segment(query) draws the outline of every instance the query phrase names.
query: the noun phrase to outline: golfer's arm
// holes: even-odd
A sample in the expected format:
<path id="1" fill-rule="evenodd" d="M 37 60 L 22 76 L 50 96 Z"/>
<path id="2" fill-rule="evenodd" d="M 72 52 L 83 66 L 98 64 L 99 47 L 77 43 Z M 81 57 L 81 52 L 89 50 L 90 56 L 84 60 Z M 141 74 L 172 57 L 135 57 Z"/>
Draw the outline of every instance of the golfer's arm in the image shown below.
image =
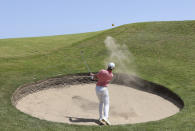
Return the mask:
<path id="1" fill-rule="evenodd" d="M 89 75 L 93 76 L 93 79 L 96 80 L 98 79 L 97 74 L 90 73 L 92 74 Z"/>
<path id="2" fill-rule="evenodd" d="M 94 80 L 98 80 L 98 78 L 96 74 L 94 76 Z"/>

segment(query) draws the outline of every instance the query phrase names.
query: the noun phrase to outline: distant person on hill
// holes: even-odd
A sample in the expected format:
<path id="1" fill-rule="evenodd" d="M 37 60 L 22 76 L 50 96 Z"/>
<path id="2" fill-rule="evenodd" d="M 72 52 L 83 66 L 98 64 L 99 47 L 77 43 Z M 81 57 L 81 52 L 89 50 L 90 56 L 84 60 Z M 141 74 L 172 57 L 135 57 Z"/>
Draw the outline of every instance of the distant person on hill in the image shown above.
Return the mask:
<path id="1" fill-rule="evenodd" d="M 101 70 L 96 74 L 90 73 L 90 75 L 91 75 L 93 79 L 97 79 L 98 80 L 96 86 L 96 93 L 99 100 L 99 121 L 104 124 L 110 125 L 110 123 L 108 119 L 109 115 L 109 92 L 107 87 L 110 81 L 112 80 L 113 76 L 112 70 L 115 68 L 115 64 L 111 62 L 111 63 L 108 64 L 108 66 L 107 70 L 101 69 L 103 70 Z"/>

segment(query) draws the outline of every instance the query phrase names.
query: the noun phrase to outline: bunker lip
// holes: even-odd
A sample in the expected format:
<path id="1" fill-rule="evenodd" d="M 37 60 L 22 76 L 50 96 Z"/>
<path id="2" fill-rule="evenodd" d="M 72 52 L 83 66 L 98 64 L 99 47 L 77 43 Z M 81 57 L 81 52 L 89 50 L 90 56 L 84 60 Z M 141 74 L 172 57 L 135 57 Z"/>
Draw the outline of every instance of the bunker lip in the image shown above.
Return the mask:
<path id="1" fill-rule="evenodd" d="M 70 75 L 60 76 L 39 81 L 29 84 L 24 85 L 18 88 L 13 94 L 11 98 L 12 103 L 15 107 L 16 106 L 18 101 L 22 99 L 24 97 L 32 93 L 39 92 L 39 91 L 48 89 L 52 88 L 52 89 L 75 85 L 86 84 L 90 84 L 95 83 L 95 81 L 91 81 L 87 73 L 83 73 L 81 74 L 74 74 Z M 139 90 L 157 95 L 167 100 L 177 106 L 180 110 L 184 107 L 184 103 L 180 97 L 176 94 L 167 88 L 161 85 L 150 82 L 142 79 L 136 76 L 132 76 L 124 74 L 115 74 L 113 79 L 111 83 L 114 84 L 121 85 Z M 97 123 L 97 121 L 91 119 L 88 121 Z M 71 120 L 75 118 L 69 118 Z"/>

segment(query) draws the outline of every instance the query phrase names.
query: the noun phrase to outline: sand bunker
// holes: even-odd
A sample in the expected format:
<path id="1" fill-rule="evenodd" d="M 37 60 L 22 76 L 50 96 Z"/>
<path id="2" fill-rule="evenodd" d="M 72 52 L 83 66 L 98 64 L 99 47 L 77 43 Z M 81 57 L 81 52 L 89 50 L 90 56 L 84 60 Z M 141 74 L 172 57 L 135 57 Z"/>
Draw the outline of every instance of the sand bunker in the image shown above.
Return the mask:
<path id="1" fill-rule="evenodd" d="M 77 84 L 78 78 L 75 85 L 68 84 L 68 85 L 61 81 L 61 85 L 59 81 L 57 85 L 50 84 L 50 88 L 46 88 L 41 90 L 34 90 L 44 85 L 44 82 L 48 84 L 48 80 L 43 82 L 39 82 L 37 86 L 30 86 L 33 93 L 25 93 L 27 88 L 23 88 L 21 92 L 16 90 L 15 96 L 18 94 L 26 94 L 21 97 L 12 97 L 15 99 L 15 104 L 16 108 L 25 113 L 38 118 L 42 119 L 56 122 L 60 122 L 72 124 L 87 125 L 98 125 L 98 101 L 97 97 L 95 93 L 95 82 L 84 83 L 81 81 Z M 109 85 L 110 105 L 110 115 L 109 119 L 112 125 L 124 124 L 137 123 L 151 121 L 159 120 L 168 117 L 177 113 L 180 109 L 177 105 L 164 97 L 138 89 L 132 88 L 125 85 L 121 85 L 114 83 Z M 83 78 L 86 80 L 84 76 Z"/>

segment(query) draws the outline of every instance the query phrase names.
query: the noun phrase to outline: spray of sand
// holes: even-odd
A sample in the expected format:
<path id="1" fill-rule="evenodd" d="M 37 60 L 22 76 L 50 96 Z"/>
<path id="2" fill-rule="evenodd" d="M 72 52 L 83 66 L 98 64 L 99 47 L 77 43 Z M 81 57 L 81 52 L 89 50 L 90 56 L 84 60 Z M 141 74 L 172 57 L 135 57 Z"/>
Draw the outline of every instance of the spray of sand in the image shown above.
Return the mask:
<path id="1" fill-rule="evenodd" d="M 110 36 L 108 36 L 105 40 L 104 42 L 106 47 L 109 52 L 109 54 L 108 58 L 106 58 L 104 63 L 105 63 L 106 66 L 109 62 L 114 62 L 116 65 L 115 72 L 118 73 L 122 73 L 136 75 L 135 65 L 133 61 L 134 61 L 134 58 L 132 54 L 129 50 L 127 46 L 125 44 L 119 45 L 121 44 L 116 43 L 116 40 Z"/>
<path id="2" fill-rule="evenodd" d="M 114 62 L 116 64 L 116 68 L 115 68 L 114 72 L 119 74 L 116 79 L 119 79 L 128 85 L 128 84 L 132 83 L 136 84 L 136 88 L 138 89 L 138 87 L 142 86 L 143 83 L 141 82 L 135 77 L 133 76 L 137 76 L 136 70 L 136 66 L 134 62 L 134 58 L 132 54 L 128 48 L 125 44 L 121 44 L 117 43 L 115 39 L 110 36 L 108 36 L 105 40 L 104 42 L 106 47 L 109 52 L 109 56 L 106 58 L 104 62 L 106 66 L 109 62 Z"/>

